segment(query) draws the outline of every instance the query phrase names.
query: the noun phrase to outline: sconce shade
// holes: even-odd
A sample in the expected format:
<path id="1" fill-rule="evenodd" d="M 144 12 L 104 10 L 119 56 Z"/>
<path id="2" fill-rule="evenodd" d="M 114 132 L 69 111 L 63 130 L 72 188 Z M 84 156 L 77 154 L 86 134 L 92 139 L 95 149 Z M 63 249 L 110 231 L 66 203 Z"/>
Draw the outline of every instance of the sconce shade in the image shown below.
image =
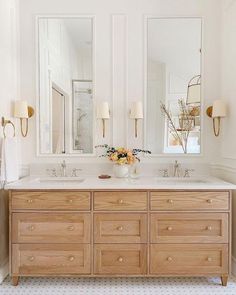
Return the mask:
<path id="1" fill-rule="evenodd" d="M 20 101 L 15 101 L 14 106 L 14 117 L 19 118 L 27 118 L 29 117 L 28 112 L 28 106 L 27 101 L 18 100 Z"/>
<path id="2" fill-rule="evenodd" d="M 109 106 L 108 102 L 102 102 L 98 105 L 97 110 L 97 118 L 100 119 L 109 119 L 110 117 Z"/>
<path id="3" fill-rule="evenodd" d="M 142 102 L 138 101 L 140 102 L 133 102 L 131 106 L 130 117 L 132 119 L 143 119 L 143 107 Z"/>
<path id="4" fill-rule="evenodd" d="M 194 77 L 190 80 L 190 81 L 188 85 L 187 97 L 186 104 L 200 104 L 201 102 L 201 77 L 202 76 L 198 75 Z"/>
<path id="5" fill-rule="evenodd" d="M 221 117 L 226 117 L 227 110 L 226 109 L 226 105 L 224 101 L 222 100 L 216 100 L 215 102 L 214 100 L 212 111 L 212 118 Z"/>

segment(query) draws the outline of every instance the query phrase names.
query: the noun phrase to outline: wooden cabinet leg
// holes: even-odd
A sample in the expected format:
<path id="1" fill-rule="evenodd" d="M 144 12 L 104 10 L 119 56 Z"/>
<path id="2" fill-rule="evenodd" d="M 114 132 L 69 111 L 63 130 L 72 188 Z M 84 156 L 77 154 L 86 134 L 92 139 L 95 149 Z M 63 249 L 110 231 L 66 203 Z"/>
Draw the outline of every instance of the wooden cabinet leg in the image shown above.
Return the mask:
<path id="1" fill-rule="evenodd" d="M 12 279 L 12 284 L 13 286 L 17 286 L 19 281 L 19 276 L 13 276 Z"/>
<path id="2" fill-rule="evenodd" d="M 221 276 L 222 287 L 223 286 L 227 286 L 228 276 Z"/>

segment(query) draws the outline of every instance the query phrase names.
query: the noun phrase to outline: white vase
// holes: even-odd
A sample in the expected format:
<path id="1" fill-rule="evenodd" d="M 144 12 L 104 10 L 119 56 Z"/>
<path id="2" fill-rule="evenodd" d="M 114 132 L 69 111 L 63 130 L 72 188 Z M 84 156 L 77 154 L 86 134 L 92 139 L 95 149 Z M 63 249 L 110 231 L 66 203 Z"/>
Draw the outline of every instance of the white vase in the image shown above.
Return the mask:
<path id="1" fill-rule="evenodd" d="M 128 177 L 129 173 L 129 166 L 124 164 L 124 165 L 115 164 L 113 167 L 113 170 L 115 177 L 119 178 L 123 178 Z"/>

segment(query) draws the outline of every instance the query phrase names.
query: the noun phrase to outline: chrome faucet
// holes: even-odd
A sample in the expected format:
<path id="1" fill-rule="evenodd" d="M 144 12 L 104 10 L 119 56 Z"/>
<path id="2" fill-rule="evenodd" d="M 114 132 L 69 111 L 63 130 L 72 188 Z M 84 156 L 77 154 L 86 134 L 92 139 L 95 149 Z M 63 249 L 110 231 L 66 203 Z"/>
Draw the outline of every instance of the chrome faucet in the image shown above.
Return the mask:
<path id="1" fill-rule="evenodd" d="M 173 176 L 176 177 L 180 177 L 180 165 L 177 160 L 176 160 L 174 164 L 174 171 Z"/>
<path id="2" fill-rule="evenodd" d="M 63 162 L 61 164 L 61 173 L 63 177 L 67 177 L 67 173 L 66 169 L 67 169 L 66 161 L 64 159 Z"/>

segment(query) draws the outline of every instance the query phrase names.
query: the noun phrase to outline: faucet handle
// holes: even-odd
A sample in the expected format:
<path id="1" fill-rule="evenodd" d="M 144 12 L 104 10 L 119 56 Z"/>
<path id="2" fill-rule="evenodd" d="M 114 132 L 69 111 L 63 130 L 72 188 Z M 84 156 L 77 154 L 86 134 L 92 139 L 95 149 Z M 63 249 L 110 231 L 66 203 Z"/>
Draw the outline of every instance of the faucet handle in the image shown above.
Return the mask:
<path id="1" fill-rule="evenodd" d="M 47 172 L 49 176 L 56 177 L 57 177 L 57 173 L 55 168 L 51 168 L 53 169 L 46 169 Z"/>
<path id="2" fill-rule="evenodd" d="M 194 172 L 196 170 L 192 169 L 187 169 L 187 167 L 184 171 L 184 177 L 190 177 L 190 172 Z"/>
<path id="3" fill-rule="evenodd" d="M 82 169 L 73 168 L 72 171 L 71 177 L 72 176 L 73 177 L 77 177 L 77 171 L 82 171 Z"/>
<path id="4" fill-rule="evenodd" d="M 162 173 L 162 177 L 169 177 L 168 170 L 169 169 L 161 169 L 158 171 Z"/>

